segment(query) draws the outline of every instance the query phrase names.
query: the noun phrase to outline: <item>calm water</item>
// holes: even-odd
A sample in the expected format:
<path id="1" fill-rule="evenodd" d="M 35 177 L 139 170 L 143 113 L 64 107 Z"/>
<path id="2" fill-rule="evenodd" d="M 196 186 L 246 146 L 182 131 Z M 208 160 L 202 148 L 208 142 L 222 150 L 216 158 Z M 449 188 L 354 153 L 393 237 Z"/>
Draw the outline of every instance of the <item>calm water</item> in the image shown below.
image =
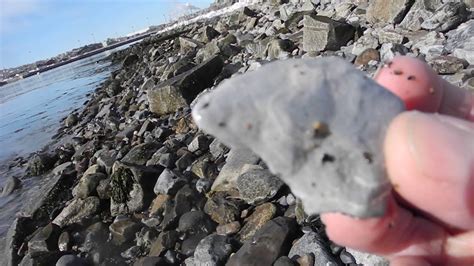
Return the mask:
<path id="1" fill-rule="evenodd" d="M 56 133 L 60 125 L 60 121 L 72 111 L 82 107 L 87 98 L 87 94 L 94 91 L 109 75 L 118 66 L 112 66 L 110 61 L 103 60 L 115 50 L 111 50 L 22 80 L 0 87 L 0 187 L 8 175 L 20 175 L 21 173 L 8 170 L 7 166 L 12 159 L 19 156 L 26 157 L 31 153 L 39 150 L 51 141 L 51 137 Z M 34 193 L 41 193 L 40 189 L 42 181 L 42 177 L 33 177 L 22 181 L 22 188 L 11 195 L 0 199 L 0 236 L 4 235 L 15 215 L 22 207 L 22 203 Z"/>

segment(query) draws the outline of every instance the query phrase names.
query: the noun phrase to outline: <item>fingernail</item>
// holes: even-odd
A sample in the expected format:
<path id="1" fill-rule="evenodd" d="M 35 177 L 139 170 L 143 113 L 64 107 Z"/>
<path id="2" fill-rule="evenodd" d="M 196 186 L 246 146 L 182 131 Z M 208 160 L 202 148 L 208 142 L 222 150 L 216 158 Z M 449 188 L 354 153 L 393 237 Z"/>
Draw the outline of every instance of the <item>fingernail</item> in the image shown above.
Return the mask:
<path id="1" fill-rule="evenodd" d="M 468 122 L 460 119 L 437 114 L 428 114 L 415 111 L 409 113 L 407 129 L 409 150 L 412 156 L 415 161 L 419 171 L 428 178 L 439 179 L 448 182 L 463 182 L 468 180 L 474 156 L 474 126 Z"/>

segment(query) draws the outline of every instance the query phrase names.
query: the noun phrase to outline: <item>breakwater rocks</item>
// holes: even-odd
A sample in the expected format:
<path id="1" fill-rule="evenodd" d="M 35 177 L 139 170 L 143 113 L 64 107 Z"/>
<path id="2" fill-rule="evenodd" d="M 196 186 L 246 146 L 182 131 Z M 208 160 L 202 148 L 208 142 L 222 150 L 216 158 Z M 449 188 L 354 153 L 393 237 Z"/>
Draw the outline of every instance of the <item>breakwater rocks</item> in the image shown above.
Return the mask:
<path id="1" fill-rule="evenodd" d="M 269 61 L 289 58 L 338 56 L 354 64 L 371 76 L 382 63 L 399 54 L 406 54 L 424 59 L 440 74 L 454 84 L 470 89 L 474 86 L 473 70 L 474 22 L 471 11 L 473 1 L 453 2 L 436 0 L 394 1 L 343 1 L 265 0 L 224 16 L 189 25 L 172 32 L 150 37 L 112 57 L 123 66 L 91 95 L 83 109 L 68 115 L 49 149 L 35 155 L 25 165 L 31 175 L 42 175 L 45 182 L 40 197 L 31 199 L 8 232 L 3 259 L 5 265 L 270 265 L 385 265 L 381 258 L 367 255 L 335 245 L 326 238 L 323 227 L 317 215 L 307 215 L 301 203 L 286 185 L 268 171 L 267 164 L 246 149 L 229 149 L 217 140 L 199 130 L 191 117 L 191 108 L 196 97 L 233 75 L 255 70 Z M 2 193 L 15 193 L 19 180 L 12 180 Z M 271 75 L 260 78 L 274 79 Z"/>

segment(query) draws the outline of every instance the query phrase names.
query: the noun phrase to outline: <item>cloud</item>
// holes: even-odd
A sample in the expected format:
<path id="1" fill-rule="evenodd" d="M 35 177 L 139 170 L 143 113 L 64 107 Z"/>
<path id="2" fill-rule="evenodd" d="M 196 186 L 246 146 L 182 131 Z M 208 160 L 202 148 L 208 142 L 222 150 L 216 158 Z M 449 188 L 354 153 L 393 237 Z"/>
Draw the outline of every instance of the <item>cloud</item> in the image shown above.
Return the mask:
<path id="1" fill-rule="evenodd" d="M 24 26 L 28 24 L 28 20 L 25 16 L 29 15 L 36 12 L 40 9 L 40 5 L 39 0 L 0 0 L 0 32 L 5 32 L 19 28 Z"/>

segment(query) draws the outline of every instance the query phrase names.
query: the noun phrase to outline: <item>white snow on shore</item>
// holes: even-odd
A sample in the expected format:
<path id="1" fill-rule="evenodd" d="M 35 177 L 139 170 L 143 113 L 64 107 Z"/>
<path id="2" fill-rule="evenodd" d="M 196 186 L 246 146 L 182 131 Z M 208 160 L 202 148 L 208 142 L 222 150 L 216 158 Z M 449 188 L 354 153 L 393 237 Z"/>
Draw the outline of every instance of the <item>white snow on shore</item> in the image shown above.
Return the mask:
<path id="1" fill-rule="evenodd" d="M 155 34 L 159 34 L 184 26 L 194 23 L 201 20 L 209 19 L 214 17 L 223 15 L 234 11 L 244 7 L 252 4 L 256 2 L 258 0 L 239 0 L 239 2 L 227 7 L 218 10 L 212 11 L 189 20 L 181 21 L 177 22 L 174 24 L 168 27 L 156 32 Z"/>

